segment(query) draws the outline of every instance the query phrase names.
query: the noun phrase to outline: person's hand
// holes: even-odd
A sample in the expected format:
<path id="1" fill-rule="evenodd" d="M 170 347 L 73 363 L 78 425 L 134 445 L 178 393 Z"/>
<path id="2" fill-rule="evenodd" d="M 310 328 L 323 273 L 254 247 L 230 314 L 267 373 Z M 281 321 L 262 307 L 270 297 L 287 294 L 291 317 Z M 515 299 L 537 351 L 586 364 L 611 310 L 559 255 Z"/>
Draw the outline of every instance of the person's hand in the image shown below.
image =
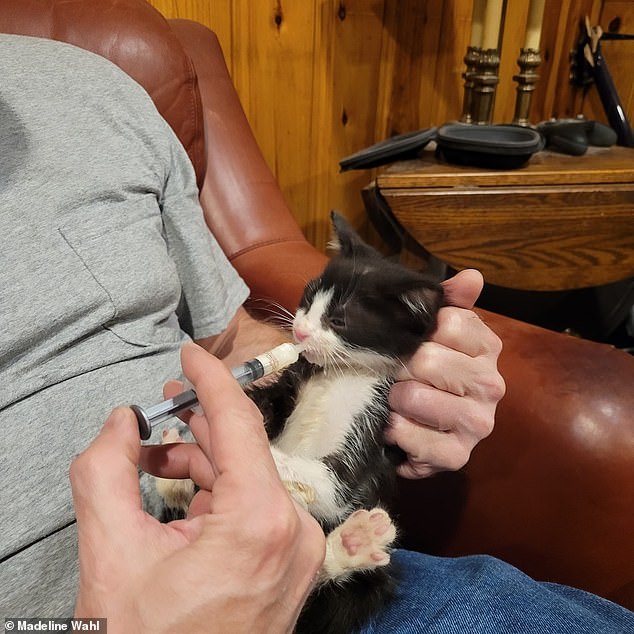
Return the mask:
<path id="1" fill-rule="evenodd" d="M 198 444 L 178 444 L 144 448 L 142 464 L 166 477 L 189 476 L 202 488 L 193 499 L 188 519 L 162 524 L 142 510 L 137 471 L 141 450 L 137 422 L 131 410 L 123 408 L 114 411 L 91 446 L 73 462 L 70 473 L 79 535 L 80 586 L 76 606 L 76 617 L 107 617 L 109 632 L 228 632 L 290 632 L 324 558 L 325 540 L 321 528 L 307 513 L 295 506 L 279 479 L 259 412 L 219 361 L 192 344 L 182 348 L 183 371 L 194 386 L 206 416 L 191 415 L 188 421 Z"/>
<path id="2" fill-rule="evenodd" d="M 444 470 L 458 470 L 466 464 L 475 445 L 492 432 L 496 407 L 505 390 L 503 379 L 497 370 L 497 360 L 502 348 L 500 339 L 481 321 L 472 308 L 482 289 L 483 281 L 481 274 L 474 270 L 465 270 L 443 283 L 447 305 L 439 310 L 438 327 L 430 341 L 423 344 L 412 358 L 391 390 L 389 399 L 392 412 L 386 436 L 388 442 L 399 446 L 407 455 L 407 460 L 398 467 L 398 474 L 407 478 L 422 478 Z"/>

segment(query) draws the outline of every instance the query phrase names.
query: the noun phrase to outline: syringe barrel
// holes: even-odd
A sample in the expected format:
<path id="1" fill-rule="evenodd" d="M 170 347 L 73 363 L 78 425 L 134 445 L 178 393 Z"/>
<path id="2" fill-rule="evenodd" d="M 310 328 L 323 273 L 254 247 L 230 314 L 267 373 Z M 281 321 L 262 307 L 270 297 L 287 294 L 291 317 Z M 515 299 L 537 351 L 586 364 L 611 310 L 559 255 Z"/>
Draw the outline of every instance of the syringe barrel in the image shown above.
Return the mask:
<path id="1" fill-rule="evenodd" d="M 231 369 L 231 373 L 241 386 L 245 387 L 265 374 L 265 369 L 259 358 L 255 358 Z"/>
<path id="2" fill-rule="evenodd" d="M 299 347 L 289 343 L 284 343 L 250 360 L 235 367 L 231 371 L 234 377 L 243 387 L 258 379 L 281 369 L 297 361 L 299 353 Z M 194 390 L 188 390 L 173 397 L 145 409 L 135 405 L 131 406 L 137 418 L 141 439 L 146 441 L 150 437 L 152 428 L 159 423 L 163 422 L 181 411 L 195 407 L 199 403 Z"/>

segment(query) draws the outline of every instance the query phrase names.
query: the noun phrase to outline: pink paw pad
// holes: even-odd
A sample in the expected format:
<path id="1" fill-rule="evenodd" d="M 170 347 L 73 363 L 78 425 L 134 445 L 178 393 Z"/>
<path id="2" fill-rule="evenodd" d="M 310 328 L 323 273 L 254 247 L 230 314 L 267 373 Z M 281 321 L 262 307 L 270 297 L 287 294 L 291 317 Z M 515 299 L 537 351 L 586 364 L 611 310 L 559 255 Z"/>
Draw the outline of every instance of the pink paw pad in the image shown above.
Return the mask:
<path id="1" fill-rule="evenodd" d="M 362 510 L 354 512 L 346 521 L 340 536 L 342 545 L 349 557 L 360 558 L 373 566 L 389 564 L 390 556 L 384 550 L 395 537 L 395 528 L 388 514 L 381 509 L 375 509 L 371 511 Z"/>

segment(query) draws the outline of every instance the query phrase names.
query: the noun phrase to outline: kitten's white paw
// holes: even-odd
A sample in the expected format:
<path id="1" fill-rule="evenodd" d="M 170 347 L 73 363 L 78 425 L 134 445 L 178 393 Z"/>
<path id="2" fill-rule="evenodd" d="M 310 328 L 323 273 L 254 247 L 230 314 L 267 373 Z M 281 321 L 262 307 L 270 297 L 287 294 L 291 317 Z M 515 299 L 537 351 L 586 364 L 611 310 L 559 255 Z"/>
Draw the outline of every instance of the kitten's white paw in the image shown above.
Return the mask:
<path id="1" fill-rule="evenodd" d="M 314 503 L 316 498 L 314 489 L 307 484 L 295 481 L 283 480 L 283 484 L 287 490 L 294 499 L 299 504 L 306 510 L 308 510 L 310 505 Z"/>
<path id="2" fill-rule="evenodd" d="M 325 580 L 340 580 L 355 571 L 368 570 L 387 565 L 390 561 L 389 548 L 396 537 L 396 528 L 387 512 L 379 507 L 369 511 L 365 510 L 360 510 L 353 513 L 339 526 L 327 536 L 326 555 L 321 577 Z"/>
<path id="3" fill-rule="evenodd" d="M 188 479 L 167 479 L 156 477 L 154 479 L 157 491 L 163 499 L 168 507 L 181 510 L 186 513 L 188 509 L 195 492 L 195 486 L 192 480 Z M 176 428 L 163 430 L 162 439 L 162 444 L 166 444 L 184 442 Z"/>

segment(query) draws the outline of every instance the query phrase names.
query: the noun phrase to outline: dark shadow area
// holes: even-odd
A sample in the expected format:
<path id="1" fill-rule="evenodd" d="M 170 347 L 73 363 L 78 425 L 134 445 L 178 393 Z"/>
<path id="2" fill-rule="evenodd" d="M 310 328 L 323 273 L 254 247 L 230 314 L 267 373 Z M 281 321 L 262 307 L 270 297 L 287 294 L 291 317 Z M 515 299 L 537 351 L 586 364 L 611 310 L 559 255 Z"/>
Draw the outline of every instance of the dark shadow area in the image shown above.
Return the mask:
<path id="1" fill-rule="evenodd" d="M 16 113 L 0 95 L 0 190 L 5 188 L 11 180 L 19 176 L 19 167 L 25 163 L 29 148 L 29 142 L 26 128 Z"/>

